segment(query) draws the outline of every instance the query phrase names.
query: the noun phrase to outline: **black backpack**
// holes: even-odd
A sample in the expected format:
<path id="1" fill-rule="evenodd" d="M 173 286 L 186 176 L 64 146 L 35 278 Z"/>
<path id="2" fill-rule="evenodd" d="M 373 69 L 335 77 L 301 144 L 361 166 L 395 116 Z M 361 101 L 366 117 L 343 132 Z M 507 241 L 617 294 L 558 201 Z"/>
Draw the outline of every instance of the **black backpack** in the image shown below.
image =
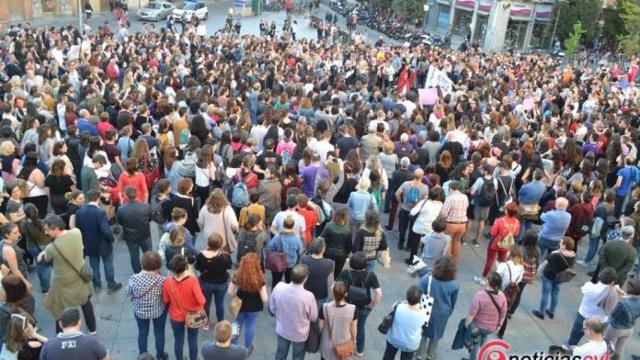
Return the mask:
<path id="1" fill-rule="evenodd" d="M 348 302 L 354 305 L 363 307 L 369 304 L 369 295 L 368 288 L 366 284 L 370 274 L 368 271 L 364 279 L 360 281 L 361 286 L 357 286 L 352 275 L 351 270 L 348 270 L 349 274 Z M 354 279 L 357 281 L 357 277 Z"/>
<path id="2" fill-rule="evenodd" d="M 238 242 L 237 249 L 237 261 L 240 262 L 241 258 L 245 255 L 249 253 L 257 253 L 257 242 L 255 236 L 245 236 L 242 240 Z"/>
<path id="3" fill-rule="evenodd" d="M 481 207 L 489 207 L 495 202 L 497 191 L 496 193 L 496 188 L 493 179 L 489 180 L 483 178 L 483 184 L 478 194 L 477 205 Z"/>

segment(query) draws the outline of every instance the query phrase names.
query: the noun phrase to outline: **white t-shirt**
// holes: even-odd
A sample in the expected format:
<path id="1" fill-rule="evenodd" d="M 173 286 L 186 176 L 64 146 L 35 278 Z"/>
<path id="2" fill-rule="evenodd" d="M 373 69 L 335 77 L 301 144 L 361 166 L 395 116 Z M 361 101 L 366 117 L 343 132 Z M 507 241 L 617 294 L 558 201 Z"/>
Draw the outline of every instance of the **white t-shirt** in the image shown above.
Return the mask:
<path id="1" fill-rule="evenodd" d="M 318 154 L 320 155 L 322 161 L 326 161 L 328 151 L 333 151 L 336 149 L 335 148 L 332 144 L 325 140 L 319 140 L 321 141 L 316 141 L 311 148 Z"/>
<path id="2" fill-rule="evenodd" d="M 607 322 L 608 318 L 603 309 L 596 305 L 599 298 L 602 293 L 607 287 L 607 285 L 599 282 L 595 284 L 588 280 L 581 288 L 581 291 L 583 295 L 578 311 L 584 318 L 595 317 L 603 322 Z"/>
<path id="3" fill-rule="evenodd" d="M 297 235 L 306 231 L 306 226 L 304 218 L 301 215 L 294 211 L 289 210 L 285 210 L 277 213 L 273 220 L 272 225 L 274 225 L 279 232 L 284 229 L 283 223 L 285 219 L 289 216 L 293 216 L 295 224 L 293 228 L 297 231 L 296 235 Z"/>
<path id="4" fill-rule="evenodd" d="M 598 359 L 602 356 L 607 352 L 607 345 L 605 341 L 601 341 L 597 342 L 591 340 L 582 345 L 576 346 L 573 350 L 573 358 L 580 358 L 585 359 L 589 356 L 594 359 Z"/>
<path id="5" fill-rule="evenodd" d="M 506 262 L 502 263 L 498 263 L 496 271 L 501 275 L 502 279 L 502 290 L 506 289 L 507 286 L 512 282 L 518 284 L 522 279 L 524 272 L 524 267 L 521 265 L 515 264 L 511 259 Z M 510 277 L 509 268 L 511 271 L 511 279 Z"/>

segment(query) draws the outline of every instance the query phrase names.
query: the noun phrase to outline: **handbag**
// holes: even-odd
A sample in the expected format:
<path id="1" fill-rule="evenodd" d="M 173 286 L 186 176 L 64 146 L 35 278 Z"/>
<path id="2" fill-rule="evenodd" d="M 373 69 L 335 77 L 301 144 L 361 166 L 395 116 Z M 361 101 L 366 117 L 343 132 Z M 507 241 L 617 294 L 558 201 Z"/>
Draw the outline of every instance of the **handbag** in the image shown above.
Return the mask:
<path id="1" fill-rule="evenodd" d="M 537 204 L 520 204 L 519 207 L 519 213 L 521 217 L 522 218 L 526 220 L 530 220 L 534 221 L 538 219 L 538 215 L 540 210 L 540 206 L 536 203 Z"/>
<path id="2" fill-rule="evenodd" d="M 342 343 L 338 344 L 333 343 L 332 329 L 331 322 L 329 318 L 327 310 L 326 310 L 328 305 L 325 302 L 324 307 L 324 313 L 328 328 L 328 334 L 331 341 L 333 345 L 333 350 L 335 355 L 338 360 L 343 360 L 347 359 L 351 357 L 355 354 L 355 344 L 352 334 L 350 339 Z"/>
<path id="3" fill-rule="evenodd" d="M 431 285 L 433 277 L 429 274 L 429 281 L 426 294 L 422 294 L 418 305 L 419 309 L 423 311 L 426 315 L 426 319 L 423 326 L 428 326 L 432 312 L 432 310 L 434 303 L 434 298 L 430 294 Z"/>
<path id="4" fill-rule="evenodd" d="M 243 303 L 242 299 L 236 295 L 234 295 L 231 299 L 229 305 L 229 310 L 231 315 L 233 319 L 236 319 L 239 313 Z"/>
<path id="5" fill-rule="evenodd" d="M 287 268 L 288 264 L 288 258 L 287 254 L 281 251 L 267 251 L 265 259 L 265 265 L 264 263 L 265 268 L 273 272 L 280 273 L 284 272 Z M 278 241 L 282 241 L 280 237 L 278 237 Z"/>
<path id="6" fill-rule="evenodd" d="M 305 343 L 305 351 L 311 353 L 316 353 L 319 349 L 320 345 L 321 333 L 317 322 L 310 322 L 310 329 L 308 337 Z"/>
<path id="7" fill-rule="evenodd" d="M 569 265 L 569 264 L 565 258 L 560 252 L 559 254 L 560 256 L 563 260 L 567 266 L 568 267 L 564 270 L 556 274 L 554 281 L 554 282 L 559 283 L 565 283 L 570 281 L 577 276 L 577 273 L 575 269 Z"/>
<path id="8" fill-rule="evenodd" d="M 67 265 L 73 269 L 73 270 L 80 278 L 85 284 L 91 282 L 93 274 L 91 267 L 87 263 L 85 260 L 79 270 L 71 264 L 71 263 L 64 255 L 57 246 L 55 241 L 51 243 L 60 256 Z"/>
<path id="9" fill-rule="evenodd" d="M 386 335 L 391 328 L 392 327 L 395 314 L 397 307 L 400 302 L 399 302 L 394 305 L 393 310 L 383 317 L 382 321 L 381 322 L 378 327 L 378 331 L 381 333 Z"/>
<path id="10" fill-rule="evenodd" d="M 193 311 L 185 311 L 178 296 L 177 296 L 172 283 L 169 283 L 170 290 L 178 305 L 180 309 L 185 315 L 185 327 L 193 329 L 202 328 L 208 321 L 206 313 L 204 309 Z"/>

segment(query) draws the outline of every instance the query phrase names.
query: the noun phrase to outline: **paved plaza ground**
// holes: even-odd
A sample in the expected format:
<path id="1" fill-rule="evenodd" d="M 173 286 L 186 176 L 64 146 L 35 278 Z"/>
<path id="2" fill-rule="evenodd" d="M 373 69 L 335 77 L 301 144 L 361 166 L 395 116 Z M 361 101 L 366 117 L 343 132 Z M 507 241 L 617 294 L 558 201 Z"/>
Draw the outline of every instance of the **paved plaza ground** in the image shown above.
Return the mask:
<path id="1" fill-rule="evenodd" d="M 587 279 L 585 268 L 579 267 L 580 275 L 570 283 L 561 286 L 559 307 L 555 319 L 541 321 L 531 315 L 531 310 L 537 307 L 540 296 L 540 281 L 526 287 L 520 307 L 511 320 L 505 338 L 512 346 L 512 353 L 526 354 L 546 350 L 550 344 L 558 344 L 567 339 L 580 299 L 580 287 Z M 92 297 L 98 321 L 98 332 L 96 336 L 107 346 L 114 360 L 135 360 L 137 356 L 137 330 L 130 303 L 121 293 L 109 295 L 105 291 Z M 393 303 L 404 298 L 405 289 L 417 281 L 406 274 L 403 260 L 408 254 L 397 249 L 397 232 L 387 232 L 393 260 L 391 270 L 379 267 L 376 271 L 383 289 L 384 297 L 382 302 L 372 313 L 368 320 L 365 359 L 381 359 L 385 346 L 385 339 L 376 329 L 382 317 L 391 309 Z M 451 351 L 450 347 L 459 320 L 465 317 L 474 293 L 481 288 L 472 279 L 482 270 L 486 247 L 463 246 L 458 278 L 462 286 L 455 311 L 450 320 L 445 337 L 441 342 L 438 353 L 438 359 L 458 359 L 469 356 L 465 351 Z M 276 345 L 275 320 L 265 310 L 258 320 L 255 343 L 256 351 L 252 358 L 258 360 L 273 359 Z M 116 280 L 125 284 L 132 272 L 127 248 L 121 240 L 115 244 L 115 258 Z M 209 5 L 210 14 L 207 26 L 210 33 L 222 27 L 230 2 L 223 2 Z M 36 313 L 41 331 L 46 336 L 54 336 L 54 323 L 50 314 L 39 305 Z M 33 21 L 35 26 L 76 24 L 73 17 L 63 17 Z M 259 18 L 243 18 L 242 33 L 258 34 Z M 115 23 L 109 14 L 97 14 L 88 22 L 94 27 L 100 25 L 106 20 L 110 20 L 114 30 Z M 305 28 L 303 19 L 299 17 L 298 36 L 316 38 L 315 29 Z M 636 333 L 628 343 L 628 357 L 633 353 L 640 354 L 640 344 Z M 263 13 L 262 18 L 276 21 L 280 32 L 284 18 L 284 13 Z M 364 27 L 359 27 L 369 41 L 377 40 L 381 35 Z M 166 350 L 172 358 L 173 337 L 168 323 Z M 132 31 L 142 31 L 142 24 L 131 14 Z M 200 332 L 200 342 L 212 338 L 212 332 Z M 37 276 L 33 272 L 34 289 L 38 289 Z M 156 227 L 152 226 L 156 246 L 158 238 Z M 319 354 L 310 354 L 307 358 L 319 360 Z M 197 247 L 202 248 L 204 242 L 201 237 L 197 242 Z M 42 303 L 41 294 L 35 294 L 38 304 Z M 149 349 L 153 349 L 153 340 L 150 339 Z M 164 21 L 155 25 L 164 27 Z M 586 251 L 582 248 L 579 252 L 583 255 Z M 323 7 L 319 16 L 324 17 Z M 342 17 L 338 24 L 345 24 Z"/>

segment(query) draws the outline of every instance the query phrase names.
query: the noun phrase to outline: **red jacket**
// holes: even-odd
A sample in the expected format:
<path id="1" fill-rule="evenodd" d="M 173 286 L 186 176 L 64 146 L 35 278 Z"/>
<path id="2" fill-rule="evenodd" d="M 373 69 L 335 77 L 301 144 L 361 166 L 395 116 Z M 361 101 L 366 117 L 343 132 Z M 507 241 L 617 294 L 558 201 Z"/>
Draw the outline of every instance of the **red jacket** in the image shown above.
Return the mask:
<path id="1" fill-rule="evenodd" d="M 567 230 L 567 235 L 574 239 L 577 243 L 587 232 L 580 229 L 581 226 L 585 224 L 590 228 L 593 221 L 593 217 L 594 209 L 591 203 L 592 202 L 586 203 L 581 202 L 571 207 L 568 211 L 571 215 L 571 221 L 568 229 Z"/>
<path id="2" fill-rule="evenodd" d="M 504 216 L 495 221 L 490 230 L 489 234 L 493 240 L 490 245 L 490 249 L 494 251 L 505 252 L 509 249 L 503 249 L 497 246 L 497 245 L 504 237 L 510 233 L 512 233 L 514 237 L 518 236 L 520 232 L 520 224 L 518 219 L 514 217 Z"/>

